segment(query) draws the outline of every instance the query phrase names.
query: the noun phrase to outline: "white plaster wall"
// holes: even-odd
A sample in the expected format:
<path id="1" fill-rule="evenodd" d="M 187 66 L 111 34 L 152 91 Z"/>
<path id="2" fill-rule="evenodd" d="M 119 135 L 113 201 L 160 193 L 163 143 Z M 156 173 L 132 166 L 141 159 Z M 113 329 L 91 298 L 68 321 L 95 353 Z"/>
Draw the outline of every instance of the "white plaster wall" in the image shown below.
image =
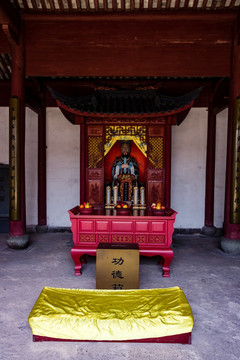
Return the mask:
<path id="1" fill-rule="evenodd" d="M 228 113 L 227 109 L 218 114 L 216 124 L 216 150 L 215 173 L 215 191 L 214 198 L 215 196 L 214 217 L 214 225 L 220 228 L 223 226 L 224 216 L 225 191 L 225 179 L 226 163 L 227 141 L 227 135 Z"/>
<path id="2" fill-rule="evenodd" d="M 175 228 L 201 228 L 204 224 L 205 189 L 206 148 L 207 140 L 207 109 L 193 108 L 181 125 L 172 127 L 172 166 L 171 203 L 171 207 L 178 212 L 175 224 Z"/>
<path id="3" fill-rule="evenodd" d="M 9 109 L 5 107 L 0 107 L 0 163 L 3 164 L 9 164 Z"/>
<path id="4" fill-rule="evenodd" d="M 48 226 L 53 227 L 71 226 L 67 210 L 79 204 L 80 162 L 80 126 L 74 125 L 67 121 L 58 108 L 47 108 L 47 222 Z"/>
<path id="5" fill-rule="evenodd" d="M 193 108 L 181 125 L 172 127 L 172 170 L 171 205 L 178 213 L 176 220 L 175 227 L 180 228 L 201 228 L 204 224 L 205 186 L 206 151 L 207 133 L 207 113 L 206 109 Z M 47 108 L 47 225 L 53 227 L 71 226 L 67 211 L 79 203 L 80 161 L 79 157 L 80 151 L 80 127 L 69 123 L 62 114 L 58 108 Z M 26 219 L 27 225 L 37 225 L 37 114 L 26 108 Z M 224 215 L 225 175 L 226 161 L 227 121 L 227 109 L 217 116 L 216 141 L 215 189 L 214 226 L 222 227 Z M 0 108 L 0 163 L 8 164 L 8 131 L 8 108 Z"/>
<path id="6" fill-rule="evenodd" d="M 37 206 L 38 206 L 38 158 L 38 115 L 34 112 L 28 108 L 26 108 L 25 123 L 25 176 L 26 198 L 26 225 L 36 225 L 38 222 Z"/>

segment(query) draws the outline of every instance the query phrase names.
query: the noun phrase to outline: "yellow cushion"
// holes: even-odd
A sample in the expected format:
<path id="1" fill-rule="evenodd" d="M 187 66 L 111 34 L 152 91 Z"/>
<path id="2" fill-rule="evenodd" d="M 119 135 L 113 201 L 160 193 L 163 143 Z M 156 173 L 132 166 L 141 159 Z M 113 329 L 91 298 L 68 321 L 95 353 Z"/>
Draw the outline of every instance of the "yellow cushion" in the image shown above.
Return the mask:
<path id="1" fill-rule="evenodd" d="M 99 341 L 126 340 L 154 338 L 187 333 L 192 331 L 194 321 L 191 308 L 182 290 L 178 287 L 163 289 L 119 290 L 97 290 L 65 289 L 45 287 L 42 291 L 29 316 L 29 323 L 34 335 L 63 339 Z"/>

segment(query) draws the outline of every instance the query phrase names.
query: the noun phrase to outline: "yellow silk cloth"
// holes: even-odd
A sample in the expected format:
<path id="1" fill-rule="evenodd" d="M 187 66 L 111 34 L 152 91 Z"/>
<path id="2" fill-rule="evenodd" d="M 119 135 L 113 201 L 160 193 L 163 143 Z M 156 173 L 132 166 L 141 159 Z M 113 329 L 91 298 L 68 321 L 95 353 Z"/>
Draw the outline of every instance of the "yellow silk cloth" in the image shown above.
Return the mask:
<path id="1" fill-rule="evenodd" d="M 126 340 L 154 338 L 192 332 L 194 322 L 191 308 L 182 290 L 178 287 L 162 289 L 120 290 L 97 290 L 65 289 L 45 287 L 42 291 L 29 316 L 29 323 L 34 335 L 63 339 L 99 341 L 108 340 Z"/>

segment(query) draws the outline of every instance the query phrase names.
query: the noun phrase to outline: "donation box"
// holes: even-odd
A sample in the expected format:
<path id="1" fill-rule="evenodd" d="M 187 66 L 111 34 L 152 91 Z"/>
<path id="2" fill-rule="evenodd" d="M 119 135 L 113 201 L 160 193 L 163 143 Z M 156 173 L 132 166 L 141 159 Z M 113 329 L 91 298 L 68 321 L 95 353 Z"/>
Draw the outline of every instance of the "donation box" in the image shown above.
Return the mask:
<path id="1" fill-rule="evenodd" d="M 112 244 L 99 243 L 96 253 L 96 289 L 110 289 L 114 290 L 135 289 L 139 289 L 139 253 L 138 244 L 118 244 L 110 243 Z"/>

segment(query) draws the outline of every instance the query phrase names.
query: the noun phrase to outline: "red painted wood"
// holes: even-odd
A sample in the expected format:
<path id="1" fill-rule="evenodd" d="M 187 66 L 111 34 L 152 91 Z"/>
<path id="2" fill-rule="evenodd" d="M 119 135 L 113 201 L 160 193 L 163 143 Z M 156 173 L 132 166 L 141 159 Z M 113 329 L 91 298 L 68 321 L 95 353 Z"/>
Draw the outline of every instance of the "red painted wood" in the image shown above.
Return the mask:
<path id="1" fill-rule="evenodd" d="M 86 128 L 85 123 L 81 123 L 80 126 L 80 203 L 82 203 L 86 201 Z"/>
<path id="2" fill-rule="evenodd" d="M 18 221 L 10 221 L 9 232 L 10 236 L 21 236 L 26 234 L 26 219 L 25 196 L 25 101 L 24 72 L 24 56 L 23 37 L 21 33 L 19 45 L 12 45 L 12 66 L 11 89 L 11 96 L 15 96 L 19 97 L 21 102 L 20 117 L 20 167 L 21 175 L 20 179 L 21 183 L 21 219 Z"/>
<path id="3" fill-rule="evenodd" d="M 133 342 L 142 343 L 176 343 L 187 344 L 191 344 L 191 333 L 183 333 L 181 334 L 173 335 L 169 336 L 154 338 L 137 339 L 133 340 L 129 340 L 119 341 L 121 340 L 115 341 L 97 341 L 91 340 L 91 342 L 120 342 L 135 343 Z M 33 335 L 33 340 L 34 342 L 53 341 L 60 341 L 67 342 L 71 341 L 76 342 L 90 342 L 90 340 L 78 340 L 64 339 L 47 337 L 45 336 Z"/>
<path id="4" fill-rule="evenodd" d="M 152 16 L 150 21 L 143 15 L 133 17 L 126 14 L 122 16 L 112 16 L 104 17 L 98 16 L 94 18 L 81 16 L 81 21 L 76 20 L 66 21 L 66 17 L 62 20 L 54 20 L 50 18 L 40 21 L 26 20 L 25 24 L 26 32 L 26 75 L 31 76 L 162 76 L 230 76 L 231 45 L 232 41 L 231 35 L 232 23 L 234 16 L 224 17 L 219 14 L 211 17 L 211 22 L 205 13 L 197 17 L 189 15 L 184 17 L 184 26 L 182 16 Z M 161 58 L 161 66 L 158 65 Z"/>
<path id="5" fill-rule="evenodd" d="M 166 207 L 170 207 L 171 201 L 171 125 L 167 124 L 166 127 L 166 139 L 165 144 L 166 142 L 165 149 L 165 154 L 166 152 L 165 161 L 165 203 Z"/>
<path id="6" fill-rule="evenodd" d="M 99 243 L 138 243 L 140 255 L 147 256 L 153 256 L 160 255 L 163 259 L 163 277 L 169 277 L 169 267 L 173 258 L 173 251 L 171 248 L 175 218 L 177 213 L 171 209 L 167 210 L 166 215 L 162 216 L 115 216 L 93 215 L 87 216 L 79 215 L 79 208 L 78 206 L 68 211 L 72 225 L 71 228 L 73 235 L 74 246 L 71 251 L 71 255 L 75 265 L 75 275 L 81 275 L 82 262 L 81 257 L 87 254 L 89 255 L 96 256 L 96 251 Z"/>
<path id="7" fill-rule="evenodd" d="M 214 226 L 214 189 L 215 167 L 215 154 L 216 132 L 216 115 L 213 110 L 211 100 L 208 109 L 208 122 L 207 145 L 206 168 L 205 203 L 205 226 L 210 226 L 210 227 Z"/>
<path id="8" fill-rule="evenodd" d="M 228 124 L 228 131 L 227 154 L 226 179 L 225 205 L 224 222 L 224 237 L 231 239 L 240 239 L 240 224 L 230 224 L 230 212 L 231 190 L 231 176 L 232 148 L 233 117 L 234 115 L 234 101 L 236 97 L 240 96 L 240 43 L 239 38 L 240 20 L 238 19 L 235 24 L 233 36 L 234 36 L 233 48 L 232 57 L 232 64 L 230 84 L 230 99 L 229 103 Z"/>
<path id="9" fill-rule="evenodd" d="M 41 107 L 41 112 L 38 116 L 38 225 L 42 226 L 47 224 L 47 207 L 46 200 L 47 202 L 46 195 L 46 111 L 45 102 L 43 99 L 42 109 Z"/>

